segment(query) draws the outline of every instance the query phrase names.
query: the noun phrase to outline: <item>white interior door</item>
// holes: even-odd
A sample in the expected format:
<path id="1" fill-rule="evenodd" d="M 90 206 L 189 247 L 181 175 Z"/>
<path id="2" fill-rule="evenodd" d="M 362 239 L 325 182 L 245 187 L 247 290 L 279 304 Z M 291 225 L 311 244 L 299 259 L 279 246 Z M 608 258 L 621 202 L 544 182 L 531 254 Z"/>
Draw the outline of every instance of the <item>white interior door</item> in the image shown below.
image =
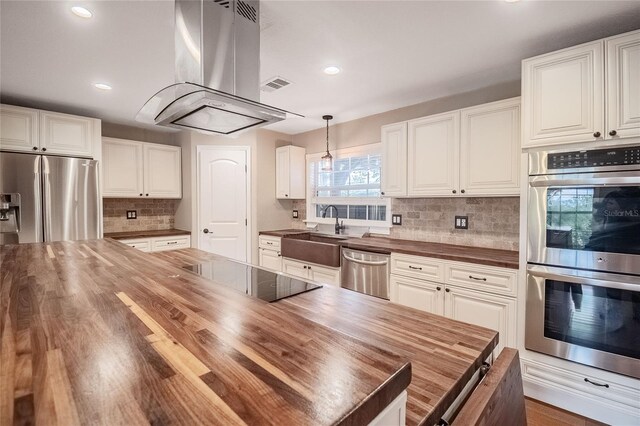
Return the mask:
<path id="1" fill-rule="evenodd" d="M 248 211 L 248 200 L 247 150 L 243 148 L 236 148 L 212 149 L 204 146 L 198 153 L 199 248 L 206 251 L 242 261 L 247 261 L 248 243 L 247 239 Z"/>

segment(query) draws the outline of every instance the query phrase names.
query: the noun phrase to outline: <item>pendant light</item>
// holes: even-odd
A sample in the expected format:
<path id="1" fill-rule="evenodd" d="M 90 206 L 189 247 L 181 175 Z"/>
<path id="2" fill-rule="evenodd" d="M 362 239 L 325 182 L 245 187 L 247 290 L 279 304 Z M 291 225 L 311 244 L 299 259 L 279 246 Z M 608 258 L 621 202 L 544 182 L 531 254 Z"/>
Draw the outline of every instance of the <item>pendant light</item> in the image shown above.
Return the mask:
<path id="1" fill-rule="evenodd" d="M 326 121 L 326 154 L 322 157 L 321 162 L 321 169 L 324 171 L 330 171 L 334 168 L 332 166 L 333 164 L 333 158 L 329 151 L 329 120 L 333 119 L 333 116 L 329 115 L 325 115 L 321 118 Z"/>

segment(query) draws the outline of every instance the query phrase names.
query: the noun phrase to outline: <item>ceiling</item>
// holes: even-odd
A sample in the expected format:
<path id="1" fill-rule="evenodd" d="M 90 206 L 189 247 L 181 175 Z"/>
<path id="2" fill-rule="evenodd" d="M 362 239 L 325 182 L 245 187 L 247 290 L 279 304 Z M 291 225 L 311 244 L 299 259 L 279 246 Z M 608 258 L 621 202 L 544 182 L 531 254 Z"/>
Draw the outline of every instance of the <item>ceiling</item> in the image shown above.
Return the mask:
<path id="1" fill-rule="evenodd" d="M 261 81 L 279 75 L 294 83 L 273 93 L 262 93 L 262 102 L 305 115 L 268 126 L 274 130 L 294 134 L 323 127 L 322 114 L 333 114 L 337 123 L 425 101 L 519 79 L 520 61 L 524 58 L 630 30 L 640 28 L 640 1 L 542 1 L 524 0 L 514 3 L 498 1 L 263 1 L 261 5 Z M 0 1 L 0 94 L 3 102 L 94 116 L 110 122 L 140 126 L 133 118 L 144 102 L 160 89 L 174 82 L 173 23 L 173 1 L 25 1 Z M 77 17 L 70 12 L 71 5 L 84 5 L 95 14 L 89 21 Z M 338 65 L 343 72 L 332 77 L 322 72 L 326 65 Z M 106 82 L 114 87 L 107 92 L 93 88 L 95 82 Z"/>

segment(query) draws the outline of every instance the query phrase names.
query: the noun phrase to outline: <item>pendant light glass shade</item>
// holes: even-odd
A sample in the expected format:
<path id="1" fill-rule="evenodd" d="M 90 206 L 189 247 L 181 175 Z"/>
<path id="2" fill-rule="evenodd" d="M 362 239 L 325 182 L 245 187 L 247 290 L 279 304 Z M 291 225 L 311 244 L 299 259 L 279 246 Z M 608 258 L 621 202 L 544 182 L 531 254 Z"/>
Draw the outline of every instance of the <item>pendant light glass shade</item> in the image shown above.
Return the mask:
<path id="1" fill-rule="evenodd" d="M 333 158 L 329 151 L 329 121 L 334 117 L 330 115 L 326 115 L 322 117 L 326 122 L 326 151 L 325 155 L 321 159 L 321 167 L 322 171 L 333 171 Z"/>

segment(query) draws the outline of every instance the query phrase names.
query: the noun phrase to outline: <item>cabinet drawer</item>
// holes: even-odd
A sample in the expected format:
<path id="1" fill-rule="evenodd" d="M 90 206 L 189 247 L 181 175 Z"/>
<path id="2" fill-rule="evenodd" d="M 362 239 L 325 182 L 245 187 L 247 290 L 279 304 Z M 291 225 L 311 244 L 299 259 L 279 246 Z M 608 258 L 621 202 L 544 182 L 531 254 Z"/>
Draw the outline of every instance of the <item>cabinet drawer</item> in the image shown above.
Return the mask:
<path id="1" fill-rule="evenodd" d="M 188 248 L 190 247 L 190 236 L 187 235 L 183 236 L 176 236 L 164 238 L 157 238 L 152 240 L 152 251 L 161 251 Z"/>
<path id="2" fill-rule="evenodd" d="M 441 282 L 444 277 L 444 263 L 441 261 L 419 256 L 392 254 L 391 257 L 391 274 L 396 274 L 415 278 L 432 280 Z"/>
<path id="3" fill-rule="evenodd" d="M 144 252 L 150 252 L 151 250 L 151 241 L 147 239 L 140 239 L 136 240 L 120 240 L 120 242 L 129 246 L 137 249 Z"/>
<path id="4" fill-rule="evenodd" d="M 446 265 L 445 281 L 446 283 L 466 288 L 479 290 L 501 295 L 516 296 L 517 291 L 516 287 L 517 281 L 517 271 L 504 268 L 498 268 L 465 263 L 451 263 Z"/>
<path id="5" fill-rule="evenodd" d="M 279 237 L 268 236 L 264 235 L 259 235 L 259 248 L 262 248 L 270 250 L 274 250 L 279 251 L 281 247 L 281 238 Z"/>

